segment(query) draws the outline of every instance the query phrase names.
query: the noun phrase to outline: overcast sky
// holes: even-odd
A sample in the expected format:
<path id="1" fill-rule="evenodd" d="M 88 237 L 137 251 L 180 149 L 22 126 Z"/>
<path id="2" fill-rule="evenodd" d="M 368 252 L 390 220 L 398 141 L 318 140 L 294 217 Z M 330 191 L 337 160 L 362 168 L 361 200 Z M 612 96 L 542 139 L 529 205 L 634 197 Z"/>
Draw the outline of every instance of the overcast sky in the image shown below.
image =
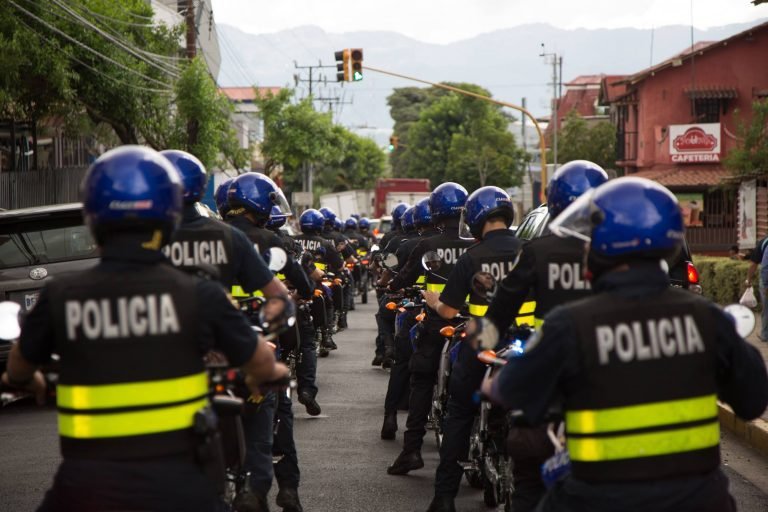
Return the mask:
<path id="1" fill-rule="evenodd" d="M 478 34 L 531 22 L 544 22 L 563 28 L 605 28 L 628 27 L 648 28 L 674 24 L 690 24 L 692 19 L 696 27 L 705 28 L 768 17 L 768 4 L 755 6 L 748 0 L 452 0 L 212 0 L 215 19 L 220 23 L 233 25 L 246 32 L 258 34 L 275 32 L 302 25 L 316 25 L 330 33 L 377 30 L 395 31 L 419 40 L 434 43 L 445 43 L 473 37 Z"/>

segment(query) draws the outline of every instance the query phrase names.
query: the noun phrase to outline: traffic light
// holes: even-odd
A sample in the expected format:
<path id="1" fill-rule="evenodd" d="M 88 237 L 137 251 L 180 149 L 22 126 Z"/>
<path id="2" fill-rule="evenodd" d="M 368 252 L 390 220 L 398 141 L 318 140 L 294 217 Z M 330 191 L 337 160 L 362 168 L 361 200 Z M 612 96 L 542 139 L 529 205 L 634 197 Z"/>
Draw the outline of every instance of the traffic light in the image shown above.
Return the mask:
<path id="1" fill-rule="evenodd" d="M 398 137 L 393 135 L 394 136 L 390 136 L 389 143 L 389 148 L 388 148 L 390 152 L 394 152 L 398 147 L 399 138 Z"/>
<path id="2" fill-rule="evenodd" d="M 351 73 L 352 81 L 361 81 L 363 78 L 363 50 L 360 48 L 350 49 Z"/>
<path id="3" fill-rule="evenodd" d="M 344 50 L 335 52 L 335 59 L 337 62 L 337 82 L 350 81 L 350 49 L 344 49 Z"/>

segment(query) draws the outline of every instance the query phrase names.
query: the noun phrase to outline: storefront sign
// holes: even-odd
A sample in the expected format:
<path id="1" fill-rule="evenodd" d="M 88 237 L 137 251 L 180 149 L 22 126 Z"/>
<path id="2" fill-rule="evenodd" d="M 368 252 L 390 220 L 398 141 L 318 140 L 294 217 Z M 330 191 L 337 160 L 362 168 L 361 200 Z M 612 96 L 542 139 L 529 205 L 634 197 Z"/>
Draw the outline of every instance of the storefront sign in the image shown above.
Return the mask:
<path id="1" fill-rule="evenodd" d="M 670 149 L 671 161 L 675 163 L 715 163 L 720 162 L 721 144 L 721 127 L 719 122 L 693 125 L 670 125 L 669 130 Z"/>

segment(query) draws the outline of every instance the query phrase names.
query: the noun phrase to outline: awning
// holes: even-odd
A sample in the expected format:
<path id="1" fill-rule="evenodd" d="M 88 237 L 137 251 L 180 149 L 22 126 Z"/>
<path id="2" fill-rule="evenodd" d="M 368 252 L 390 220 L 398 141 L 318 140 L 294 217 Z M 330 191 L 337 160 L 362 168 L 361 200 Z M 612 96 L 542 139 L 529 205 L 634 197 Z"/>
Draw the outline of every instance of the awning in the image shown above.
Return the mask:
<path id="1" fill-rule="evenodd" d="M 730 176 L 729 171 L 721 168 L 704 168 L 704 169 L 692 167 L 667 167 L 646 170 L 631 174 L 627 176 L 642 177 L 656 181 L 665 186 L 673 188 L 692 187 L 708 187 L 720 185 L 724 179 Z"/>
<path id="2" fill-rule="evenodd" d="M 687 88 L 684 90 L 686 95 L 691 99 L 734 99 L 738 97 L 738 92 L 735 87 L 721 86 L 702 86 L 694 88 Z"/>

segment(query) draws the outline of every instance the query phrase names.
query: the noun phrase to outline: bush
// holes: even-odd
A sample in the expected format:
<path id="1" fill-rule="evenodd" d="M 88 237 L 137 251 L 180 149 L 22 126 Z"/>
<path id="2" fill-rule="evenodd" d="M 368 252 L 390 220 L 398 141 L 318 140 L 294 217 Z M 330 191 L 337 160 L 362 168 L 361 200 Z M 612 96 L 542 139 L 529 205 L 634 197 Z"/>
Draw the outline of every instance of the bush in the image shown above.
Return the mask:
<path id="1" fill-rule="evenodd" d="M 699 273 L 700 281 L 704 295 L 719 304 L 728 304 L 738 302 L 745 289 L 744 283 L 750 263 L 746 261 L 733 260 L 723 257 L 694 256 L 694 263 Z M 755 296 L 759 297 L 759 289 L 754 285 Z"/>

